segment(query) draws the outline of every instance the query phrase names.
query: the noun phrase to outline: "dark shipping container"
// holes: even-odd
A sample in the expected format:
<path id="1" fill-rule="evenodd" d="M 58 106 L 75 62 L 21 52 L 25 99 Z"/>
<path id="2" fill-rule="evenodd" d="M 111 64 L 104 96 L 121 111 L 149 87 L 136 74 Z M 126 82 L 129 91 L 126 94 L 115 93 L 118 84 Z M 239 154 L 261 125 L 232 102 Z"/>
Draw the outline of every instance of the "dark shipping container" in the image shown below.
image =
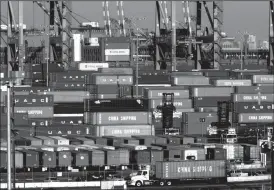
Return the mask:
<path id="1" fill-rule="evenodd" d="M 130 154 L 130 163 L 135 164 L 141 165 L 142 164 L 154 165 L 159 161 L 163 161 L 163 151 L 161 150 L 156 150 L 150 149 L 152 150 L 148 150 L 132 151 Z"/>
<path id="2" fill-rule="evenodd" d="M 16 92 L 29 92 L 31 94 L 36 94 L 38 92 L 48 92 L 53 90 L 49 87 L 15 87 L 12 89 Z"/>
<path id="3" fill-rule="evenodd" d="M 54 106 L 54 114 L 83 114 L 84 112 L 84 103 L 56 103 Z"/>
<path id="4" fill-rule="evenodd" d="M 72 157 L 71 152 L 63 151 L 61 152 L 57 152 L 57 156 L 58 154 L 57 159 L 58 157 L 57 161 L 57 165 L 60 167 L 64 167 L 71 166 L 72 161 Z"/>
<path id="5" fill-rule="evenodd" d="M 86 87 L 85 82 L 53 82 L 48 85 L 55 91 L 67 91 L 65 90 L 70 91 L 85 91 Z"/>
<path id="6" fill-rule="evenodd" d="M 217 107 L 219 101 L 220 102 L 225 101 L 229 101 L 231 100 L 231 96 L 226 96 L 228 97 L 194 97 L 193 99 L 193 103 L 195 108 L 202 107 Z"/>
<path id="7" fill-rule="evenodd" d="M 35 127 L 48 127 L 54 124 L 53 119 L 51 118 L 35 118 L 27 120 L 29 121 L 29 125 Z"/>
<path id="8" fill-rule="evenodd" d="M 105 158 L 106 156 L 105 160 L 106 162 L 105 164 L 110 166 L 113 165 L 117 166 L 124 165 L 129 165 L 129 150 L 125 149 L 119 149 L 117 150 L 109 150 L 105 152 Z"/>
<path id="9" fill-rule="evenodd" d="M 89 153 L 87 152 L 73 152 L 72 155 L 73 159 L 72 162 L 72 166 L 80 167 L 89 166 Z"/>
<path id="10" fill-rule="evenodd" d="M 124 111 L 148 111 L 148 105 L 149 101 L 146 99 L 103 99 L 105 100 L 97 99 L 88 99 L 84 100 L 85 107 L 84 109 L 86 112 L 93 111 L 93 112 L 100 111 L 98 112 L 104 111 L 108 112 L 109 111 L 115 111 L 119 112 Z"/>
<path id="11" fill-rule="evenodd" d="M 69 126 L 70 125 L 79 125 L 83 124 L 83 117 L 81 116 L 76 117 L 72 116 L 68 117 L 54 117 L 53 120 L 53 124 L 57 126 L 57 125 L 62 126 L 60 125 L 65 125 Z"/>
<path id="12" fill-rule="evenodd" d="M 47 151 L 43 153 L 42 160 L 42 166 L 45 167 L 51 168 L 55 168 L 57 163 L 56 154 L 56 152 L 47 152 Z"/>
<path id="13" fill-rule="evenodd" d="M 50 77 L 50 81 L 53 82 L 70 82 L 76 81 L 79 82 L 84 82 L 88 80 L 87 78 L 88 76 L 88 72 L 80 71 L 68 71 L 70 72 L 65 72 L 51 73 Z"/>
<path id="14" fill-rule="evenodd" d="M 80 126 L 61 126 L 59 127 L 55 126 L 53 127 L 37 127 L 35 131 L 35 134 L 38 136 L 62 136 L 73 135 L 89 135 L 89 129 L 88 127 Z"/>
<path id="15" fill-rule="evenodd" d="M 235 87 L 235 93 L 242 94 L 258 94 L 259 91 L 262 94 L 274 94 L 274 86 L 272 85 L 270 86 L 247 86 L 239 87 Z"/>
<path id="16" fill-rule="evenodd" d="M 138 78 L 138 84 L 159 84 L 157 85 L 162 84 L 171 84 L 171 79 L 169 75 L 139 75 Z M 136 84 L 136 81 L 135 82 Z"/>
<path id="17" fill-rule="evenodd" d="M 40 157 L 39 152 L 32 151 L 28 150 L 29 151 L 25 151 L 23 152 L 24 160 L 24 166 L 28 168 L 35 168 L 40 166 Z"/>
<path id="18" fill-rule="evenodd" d="M 119 89 L 118 85 L 86 85 L 86 91 L 90 92 L 92 94 L 116 94 L 118 93 L 118 89 Z"/>
<path id="19" fill-rule="evenodd" d="M 41 94 L 50 94 L 54 96 L 54 102 L 57 103 L 74 103 L 79 102 L 81 103 L 86 99 L 90 98 L 90 93 L 85 91 L 55 91 L 53 92 L 48 92 L 38 93 Z"/>

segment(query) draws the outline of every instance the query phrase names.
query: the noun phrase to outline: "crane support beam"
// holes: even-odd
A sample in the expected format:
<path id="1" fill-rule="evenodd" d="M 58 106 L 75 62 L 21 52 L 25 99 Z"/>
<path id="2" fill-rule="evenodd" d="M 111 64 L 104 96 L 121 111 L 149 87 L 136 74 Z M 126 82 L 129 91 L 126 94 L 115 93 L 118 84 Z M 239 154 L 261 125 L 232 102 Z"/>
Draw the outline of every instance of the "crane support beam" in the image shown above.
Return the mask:
<path id="1" fill-rule="evenodd" d="M 274 26 L 273 28 L 274 24 L 274 1 L 270 1 L 270 9 L 269 26 L 269 47 L 268 66 L 272 66 L 273 68 L 274 62 Z"/>
<path id="2" fill-rule="evenodd" d="M 214 1 L 213 4 L 213 9 L 214 15 L 213 13 L 214 23 L 214 69 L 219 69 L 220 67 L 221 58 L 224 56 L 222 56 L 221 43 L 222 35 L 221 35 L 223 28 L 223 1 L 221 0 L 219 1 Z"/>
<path id="3" fill-rule="evenodd" d="M 19 44 L 18 49 L 19 47 L 18 51 L 19 59 L 18 58 L 19 64 L 19 71 L 23 71 L 24 66 L 25 62 L 25 46 L 24 41 L 23 24 L 23 1 L 19 1 L 18 4 L 19 2 L 19 20 L 18 18 L 19 22 Z"/>
<path id="4" fill-rule="evenodd" d="M 202 18 L 201 14 L 202 10 L 202 6 L 201 2 L 196 2 L 196 13 L 197 17 L 196 24 L 196 36 L 199 37 L 202 35 L 201 26 L 202 22 Z M 196 44 L 195 47 L 196 47 L 195 56 L 194 55 L 195 59 L 195 69 L 201 69 L 201 44 Z"/>
<path id="5" fill-rule="evenodd" d="M 213 20 L 210 14 L 206 1 L 203 1 L 204 6 L 209 20 L 212 30 L 214 30 L 214 25 Z"/>
<path id="6" fill-rule="evenodd" d="M 171 1 L 171 9 L 172 17 L 171 15 L 172 31 L 172 60 L 171 58 L 172 62 L 172 71 L 176 71 L 176 64 L 177 66 L 176 59 L 176 44 L 177 46 L 176 41 L 176 1 Z"/>

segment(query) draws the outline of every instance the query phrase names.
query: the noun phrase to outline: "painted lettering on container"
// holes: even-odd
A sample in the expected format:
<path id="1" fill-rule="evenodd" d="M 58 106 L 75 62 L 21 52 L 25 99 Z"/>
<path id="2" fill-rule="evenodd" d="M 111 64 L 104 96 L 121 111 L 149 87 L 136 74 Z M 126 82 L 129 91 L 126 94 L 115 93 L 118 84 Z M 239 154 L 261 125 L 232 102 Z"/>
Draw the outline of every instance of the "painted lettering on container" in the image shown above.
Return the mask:
<path id="1" fill-rule="evenodd" d="M 107 120 L 112 121 L 136 121 L 137 119 L 137 117 L 135 116 L 119 116 L 121 117 L 115 116 L 111 116 L 107 118 L 109 119 Z"/>
<path id="2" fill-rule="evenodd" d="M 273 120 L 273 117 L 271 116 L 249 116 L 249 118 L 248 116 L 249 120 Z"/>
<path id="3" fill-rule="evenodd" d="M 246 100 L 254 100 L 252 99 L 257 100 L 259 99 L 259 96 L 261 100 L 267 100 L 267 96 L 262 96 L 264 95 L 260 96 L 254 95 L 256 96 L 243 96 L 243 99 Z"/>
<path id="4" fill-rule="evenodd" d="M 174 96 L 180 96 L 180 93 L 178 92 L 171 92 L 174 93 Z M 157 95 L 162 97 L 163 95 L 163 93 L 157 93 L 159 94 Z"/>
<path id="5" fill-rule="evenodd" d="M 198 166 L 196 167 L 178 167 L 177 170 L 178 173 L 184 173 L 197 172 L 195 173 L 204 172 L 212 172 L 213 170 L 212 166 Z"/>
<path id="6" fill-rule="evenodd" d="M 115 129 L 114 131 L 113 129 L 111 133 L 114 135 L 118 135 L 129 134 L 140 134 L 140 130 L 138 129 L 127 129 L 121 130 Z"/>

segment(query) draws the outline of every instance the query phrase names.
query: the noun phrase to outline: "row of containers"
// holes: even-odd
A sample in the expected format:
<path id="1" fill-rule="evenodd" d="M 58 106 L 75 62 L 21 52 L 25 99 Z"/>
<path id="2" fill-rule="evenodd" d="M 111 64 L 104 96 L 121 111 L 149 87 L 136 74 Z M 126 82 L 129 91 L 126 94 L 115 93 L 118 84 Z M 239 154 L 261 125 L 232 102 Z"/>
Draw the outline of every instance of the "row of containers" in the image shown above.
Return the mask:
<path id="1" fill-rule="evenodd" d="M 15 150 L 15 168 L 55 168 L 63 169 L 63 167 L 70 167 L 75 168 L 88 167 L 105 166 L 154 165 L 158 161 L 171 161 L 204 160 L 227 160 L 232 163 L 236 161 L 244 163 L 253 163 L 261 160 L 260 156 L 261 150 L 260 146 L 248 144 L 224 144 L 202 143 L 195 143 L 197 138 L 186 136 L 135 136 L 131 138 L 103 137 L 105 138 L 85 137 L 66 137 L 52 136 L 48 137 L 42 136 L 34 137 L 20 137 L 15 140 L 16 149 Z M 1 146 L 1 168 L 5 168 L 7 163 L 6 146 L 6 142 L 2 141 Z"/>

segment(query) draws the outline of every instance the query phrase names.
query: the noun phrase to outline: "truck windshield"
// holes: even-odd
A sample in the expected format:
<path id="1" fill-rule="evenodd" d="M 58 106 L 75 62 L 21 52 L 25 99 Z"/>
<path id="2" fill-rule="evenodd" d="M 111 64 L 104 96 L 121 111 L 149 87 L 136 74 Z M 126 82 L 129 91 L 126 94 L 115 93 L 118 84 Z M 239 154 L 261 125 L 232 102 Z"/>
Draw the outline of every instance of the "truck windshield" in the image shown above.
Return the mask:
<path id="1" fill-rule="evenodd" d="M 137 174 L 138 175 L 142 175 L 142 171 L 138 171 Z"/>

